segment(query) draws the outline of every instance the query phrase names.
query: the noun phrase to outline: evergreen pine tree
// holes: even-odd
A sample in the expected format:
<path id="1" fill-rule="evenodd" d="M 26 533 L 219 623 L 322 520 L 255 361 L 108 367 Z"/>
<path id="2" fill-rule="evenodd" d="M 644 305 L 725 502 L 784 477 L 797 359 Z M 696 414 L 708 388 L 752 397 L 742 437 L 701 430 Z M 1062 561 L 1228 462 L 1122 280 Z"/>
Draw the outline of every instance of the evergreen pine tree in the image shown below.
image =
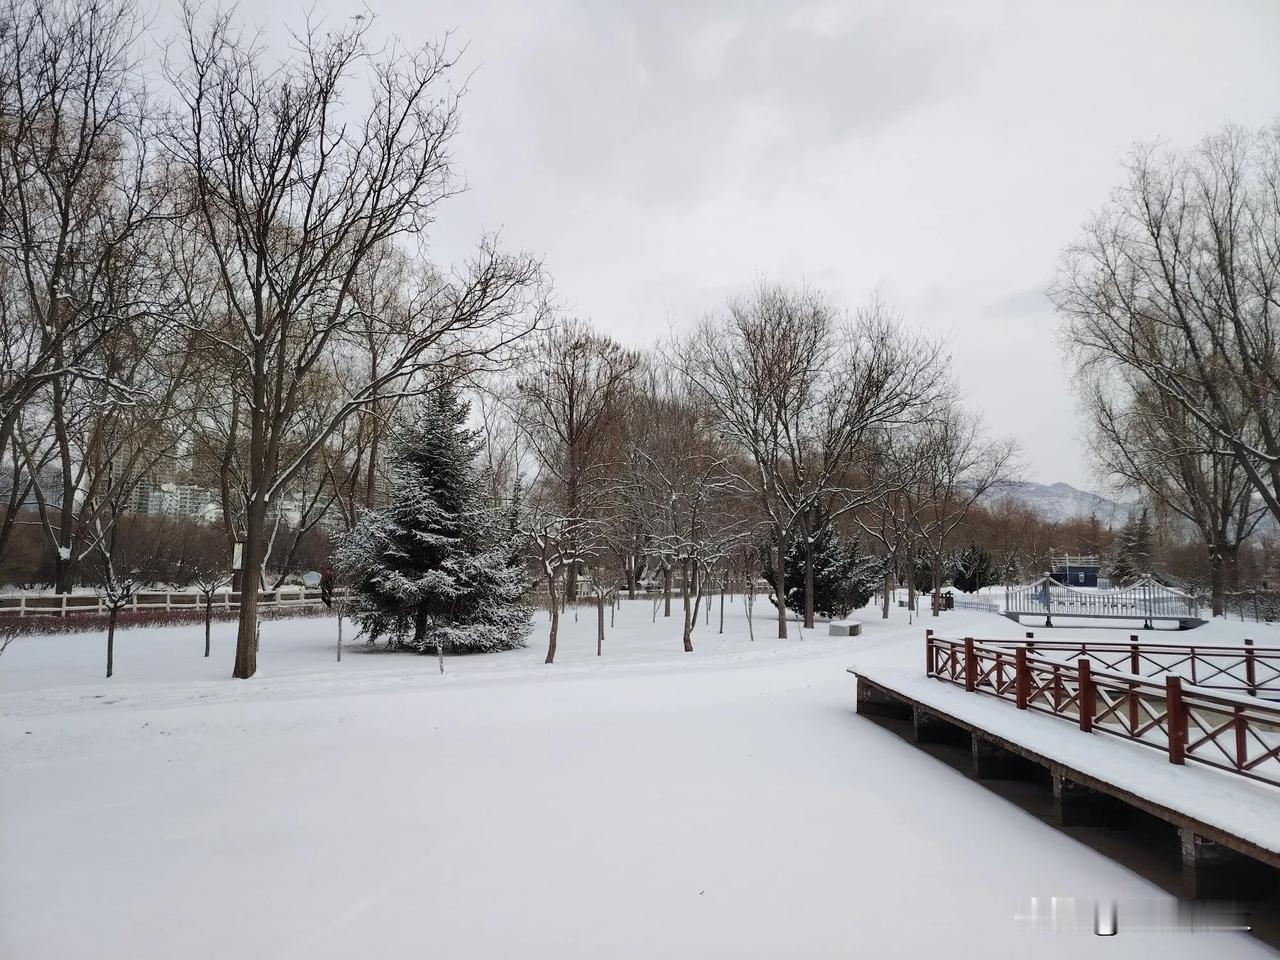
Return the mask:
<path id="1" fill-rule="evenodd" d="M 1108 565 L 1110 579 L 1117 584 L 1128 583 L 1149 572 L 1151 563 L 1152 529 L 1148 510 L 1144 507 L 1137 516 L 1130 515 L 1115 539 Z"/>
<path id="2" fill-rule="evenodd" d="M 1090 512 L 1087 522 L 1085 536 L 1081 551 L 1085 556 L 1099 556 L 1101 552 L 1102 531 L 1100 521 L 1095 510 Z"/>
<path id="3" fill-rule="evenodd" d="M 1106 564 L 1108 576 L 1114 585 L 1122 585 L 1134 579 L 1134 572 L 1131 557 L 1130 545 L 1135 521 L 1132 515 L 1123 525 L 1113 540 Z"/>
<path id="4" fill-rule="evenodd" d="M 465 428 L 469 406 L 448 389 L 440 389 L 425 403 L 416 423 L 398 437 L 391 459 L 393 490 L 388 508 L 367 512 L 341 543 L 336 560 L 355 590 L 350 613 L 373 643 L 380 637 L 421 652 L 486 652 L 523 646 L 531 615 L 525 599 L 528 584 L 513 518 L 482 502 L 476 492 L 482 488 L 473 465 L 479 447 L 476 433 Z"/>
<path id="5" fill-rule="evenodd" d="M 840 618 L 865 605 L 880 585 L 884 574 L 883 562 L 878 557 L 861 554 L 858 539 L 843 540 L 829 524 L 823 524 L 813 543 L 814 575 L 814 611 L 824 616 Z M 804 609 L 805 559 L 803 545 L 794 537 L 785 557 L 784 580 L 787 594 L 786 607 L 799 615 Z M 761 549 L 763 577 L 771 584 L 774 580 L 773 554 L 766 544 Z"/>
<path id="6" fill-rule="evenodd" d="M 961 551 L 954 564 L 953 583 L 956 589 L 968 593 L 973 593 L 994 582 L 996 578 L 993 559 L 985 549 L 977 545 L 971 545 Z"/>
<path id="7" fill-rule="evenodd" d="M 1137 576 L 1142 576 L 1150 572 L 1151 568 L 1153 535 L 1153 531 L 1148 509 L 1144 507 L 1141 511 L 1134 528 L 1130 546 L 1131 560 Z"/>
<path id="8" fill-rule="evenodd" d="M 927 557 L 915 557 L 912 574 L 917 593 L 931 594 L 933 589 L 933 582 L 934 573 L 932 560 Z M 944 585 L 954 575 L 955 559 L 953 555 L 947 554 L 942 557 L 942 581 Z"/>

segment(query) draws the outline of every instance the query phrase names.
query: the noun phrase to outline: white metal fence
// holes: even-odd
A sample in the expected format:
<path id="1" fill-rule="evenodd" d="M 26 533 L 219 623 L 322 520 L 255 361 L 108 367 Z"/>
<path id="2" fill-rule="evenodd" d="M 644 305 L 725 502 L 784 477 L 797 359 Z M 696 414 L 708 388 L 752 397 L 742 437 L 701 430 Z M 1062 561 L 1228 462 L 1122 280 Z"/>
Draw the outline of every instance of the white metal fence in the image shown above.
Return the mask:
<path id="1" fill-rule="evenodd" d="M 65 617 L 86 614 L 106 614 L 110 608 L 97 594 L 54 594 L 14 593 L 0 595 L 0 617 L 54 616 Z M 150 611 L 203 611 L 209 595 L 201 591 L 144 591 L 136 594 L 122 610 L 131 612 Z M 258 600 L 259 607 L 278 608 L 317 606 L 323 602 L 319 588 L 283 588 L 276 590 L 259 592 Z M 239 592 L 226 591 L 212 594 L 213 609 L 219 611 L 239 610 L 241 596 Z M 341 595 L 345 591 L 337 590 L 334 595 Z"/>

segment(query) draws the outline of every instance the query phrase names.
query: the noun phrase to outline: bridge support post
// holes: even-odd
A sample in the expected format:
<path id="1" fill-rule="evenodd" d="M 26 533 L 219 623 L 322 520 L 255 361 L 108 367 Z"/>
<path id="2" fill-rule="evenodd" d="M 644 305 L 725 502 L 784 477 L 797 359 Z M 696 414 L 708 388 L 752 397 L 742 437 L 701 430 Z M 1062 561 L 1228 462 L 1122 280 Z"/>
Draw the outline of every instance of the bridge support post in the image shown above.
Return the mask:
<path id="1" fill-rule="evenodd" d="M 1275 873 L 1262 864 L 1223 845 L 1201 836 L 1186 828 L 1179 828 L 1183 870 L 1183 896 L 1191 899 L 1250 900 L 1265 896 L 1275 887 Z"/>
<path id="2" fill-rule="evenodd" d="M 1022 779 L 1024 766 L 1021 758 L 1008 750 L 980 736 L 976 733 L 971 733 L 972 772 L 977 779 L 994 779 L 999 780 Z"/>
<path id="3" fill-rule="evenodd" d="M 883 717 L 898 719 L 909 719 L 912 715 L 911 707 L 868 682 L 865 678 L 859 676 L 857 682 L 857 699 L 856 712 L 861 715 Z"/>
<path id="4" fill-rule="evenodd" d="M 1117 819 L 1117 806 L 1110 797 L 1054 772 L 1052 777 L 1053 811 L 1054 822 L 1063 827 L 1083 826 L 1090 827 L 1114 826 Z"/>
<path id="5" fill-rule="evenodd" d="M 964 731 L 954 725 L 923 709 L 918 704 L 911 707 L 914 742 L 918 744 L 955 744 Z"/>

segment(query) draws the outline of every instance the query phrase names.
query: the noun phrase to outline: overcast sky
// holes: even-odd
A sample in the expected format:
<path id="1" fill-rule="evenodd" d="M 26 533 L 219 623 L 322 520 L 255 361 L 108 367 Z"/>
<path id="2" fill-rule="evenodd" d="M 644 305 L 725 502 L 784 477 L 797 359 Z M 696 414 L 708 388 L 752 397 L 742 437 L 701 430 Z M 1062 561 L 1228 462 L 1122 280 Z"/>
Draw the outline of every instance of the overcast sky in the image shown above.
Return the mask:
<path id="1" fill-rule="evenodd" d="M 953 373 L 994 433 L 1018 437 L 1030 479 L 1099 488 L 1081 454 L 1073 395 L 1055 337 L 1055 317 L 1044 295 L 1061 251 L 1121 177 L 1121 163 L 1134 141 L 1158 138 L 1186 146 L 1227 122 L 1259 127 L 1280 115 L 1280 0 L 936 0 L 932 2 L 688 2 L 367 0 L 378 33 L 412 44 L 450 29 L 467 50 L 463 63 L 471 75 L 456 156 L 471 189 L 445 212 L 433 254 L 442 261 L 464 257 L 481 232 L 501 230 L 506 245 L 542 253 L 565 306 L 630 345 L 646 345 L 673 325 L 688 325 L 761 276 L 818 285 L 851 310 L 877 290 L 915 326 L 952 337 Z M 240 4 L 242 16 L 271 32 L 303 6 Z M 316 15 L 338 22 L 363 9 L 359 3 L 319 0 Z"/>

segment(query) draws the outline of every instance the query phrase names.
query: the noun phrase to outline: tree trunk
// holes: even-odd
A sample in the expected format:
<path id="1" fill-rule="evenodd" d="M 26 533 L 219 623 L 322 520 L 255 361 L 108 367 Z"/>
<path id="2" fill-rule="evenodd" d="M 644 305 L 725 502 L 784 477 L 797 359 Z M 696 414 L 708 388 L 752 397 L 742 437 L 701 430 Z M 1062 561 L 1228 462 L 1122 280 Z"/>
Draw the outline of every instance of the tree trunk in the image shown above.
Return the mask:
<path id="1" fill-rule="evenodd" d="M 693 652 L 691 634 L 692 630 L 689 581 L 687 561 L 682 561 L 681 570 L 681 587 L 683 606 L 683 648 L 685 652 Z"/>
<path id="2" fill-rule="evenodd" d="M 55 594 L 71 594 L 74 581 L 72 566 L 72 561 L 68 558 L 64 558 L 60 552 L 55 559 Z M 65 510 L 61 517 L 66 518 Z M 60 550 L 67 548 L 59 546 Z"/>
<path id="3" fill-rule="evenodd" d="M 719 634 L 723 636 L 724 630 L 725 596 L 727 588 L 727 572 L 724 580 L 722 580 L 720 593 L 719 626 Z"/>
<path id="4" fill-rule="evenodd" d="M 754 577 L 749 583 L 745 583 L 744 598 L 744 603 L 746 610 L 750 642 L 754 642 L 753 613 L 755 593 L 755 582 Z"/>
<path id="5" fill-rule="evenodd" d="M 941 601 L 941 585 L 942 581 L 941 570 L 941 559 L 939 556 L 932 565 L 932 578 L 933 586 L 931 603 L 932 609 L 932 616 L 936 617 L 940 615 Z"/>
<path id="6" fill-rule="evenodd" d="M 118 612 L 118 608 L 113 605 L 109 612 L 107 642 L 106 677 L 111 679 L 113 672 L 114 634 Z"/>
<path id="7" fill-rule="evenodd" d="M 882 619 L 888 619 L 890 614 L 891 597 L 893 592 L 894 582 L 893 572 L 890 568 L 884 575 L 884 594 L 882 602 Z"/>
<path id="8" fill-rule="evenodd" d="M 375 398 L 369 406 L 369 415 L 368 419 L 371 429 L 371 434 L 369 458 L 365 482 L 365 505 L 370 509 L 374 508 L 376 470 L 379 455 L 380 425 L 377 399 Z M 370 375 L 376 376 L 377 368 L 377 359 L 375 354 Z"/>
<path id="9" fill-rule="evenodd" d="M 59 506 L 59 522 L 55 563 L 55 593 L 60 594 L 69 594 L 74 584 L 74 531 L 77 524 L 74 516 L 76 487 L 72 461 L 71 444 L 67 428 L 65 409 L 67 387 L 60 377 L 54 382 L 52 392 L 52 421 L 59 453 L 61 472 L 61 502 Z"/>
<path id="10" fill-rule="evenodd" d="M 597 657 L 602 656 L 602 648 L 605 630 L 604 615 L 604 595 L 598 592 L 597 593 L 598 622 L 597 641 Z"/>
<path id="11" fill-rule="evenodd" d="M 9 497 L 4 509 L 4 515 L 0 523 L 0 557 L 3 557 L 17 520 L 19 505 L 26 503 L 31 489 L 30 481 L 24 484 L 20 483 L 18 473 L 15 471 Z M 16 463 L 19 455 L 15 447 L 13 454 Z"/>
<path id="12" fill-rule="evenodd" d="M 813 550 L 810 537 L 806 534 L 805 543 L 805 581 L 804 612 L 804 627 L 810 629 L 814 628 L 814 583 Z"/>
<path id="13" fill-rule="evenodd" d="M 1212 610 L 1213 617 L 1222 616 L 1225 609 L 1225 576 L 1224 563 L 1225 559 L 1221 551 L 1211 549 L 1210 554 L 1211 576 Z"/>
<path id="14" fill-rule="evenodd" d="M 266 506 L 259 495 L 249 501 L 247 512 L 246 535 L 242 555 L 242 580 L 235 661 L 233 671 L 233 678 L 246 679 L 253 677 L 256 672 L 257 660 L 258 599 L 260 587 L 259 573 L 263 559 Z"/>
<path id="15" fill-rule="evenodd" d="M 778 639 L 787 639 L 785 565 L 787 530 L 779 523 L 775 530 L 776 536 L 775 591 L 777 601 L 778 631 Z"/>
<path id="16" fill-rule="evenodd" d="M 341 606 L 339 606 L 337 614 L 337 636 L 336 661 L 341 663 L 343 644 L 343 636 L 342 632 L 343 624 L 343 615 Z"/>
<path id="17" fill-rule="evenodd" d="M 548 652 L 544 664 L 553 664 L 556 651 L 559 620 L 559 606 L 555 588 L 555 576 L 552 574 L 547 576 L 550 617 L 550 626 Z"/>
<path id="18" fill-rule="evenodd" d="M 803 625 L 805 629 L 814 629 L 814 572 L 813 539 L 816 533 L 811 528 L 808 518 L 803 513 L 800 519 L 801 534 L 803 538 L 804 560 L 805 567 L 804 576 Z"/>
<path id="19" fill-rule="evenodd" d="M 664 565 L 663 572 L 663 580 L 664 584 L 663 589 L 664 613 L 664 617 L 669 618 L 671 615 L 671 570 L 670 565 Z"/>
<path id="20" fill-rule="evenodd" d="M 205 634 L 204 657 L 209 659 L 210 653 L 211 623 L 213 598 L 211 592 L 206 593 L 205 618 Z"/>

